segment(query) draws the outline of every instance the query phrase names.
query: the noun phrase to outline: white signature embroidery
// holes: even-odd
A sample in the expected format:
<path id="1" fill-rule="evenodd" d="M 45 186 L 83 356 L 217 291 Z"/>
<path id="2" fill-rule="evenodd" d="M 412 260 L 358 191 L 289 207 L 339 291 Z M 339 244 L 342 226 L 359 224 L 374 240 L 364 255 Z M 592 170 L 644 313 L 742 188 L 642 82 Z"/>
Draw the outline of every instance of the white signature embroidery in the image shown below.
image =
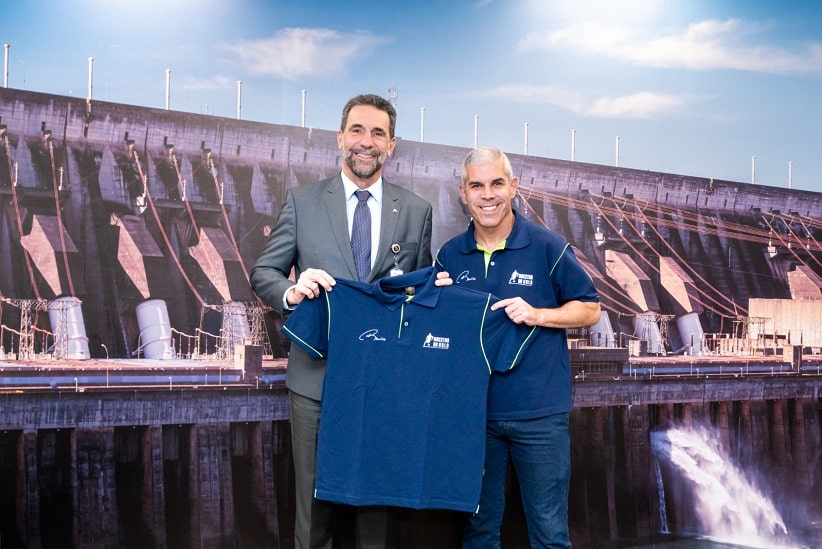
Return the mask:
<path id="1" fill-rule="evenodd" d="M 477 279 L 476 278 L 469 275 L 470 271 L 466 270 L 459 274 L 457 278 L 457 283 L 474 281 Z"/>
<path id="2" fill-rule="evenodd" d="M 375 341 L 385 341 L 385 337 L 378 336 L 378 329 L 371 329 L 364 332 L 359 336 L 359 340 L 363 341 L 368 339 L 372 339 Z"/>

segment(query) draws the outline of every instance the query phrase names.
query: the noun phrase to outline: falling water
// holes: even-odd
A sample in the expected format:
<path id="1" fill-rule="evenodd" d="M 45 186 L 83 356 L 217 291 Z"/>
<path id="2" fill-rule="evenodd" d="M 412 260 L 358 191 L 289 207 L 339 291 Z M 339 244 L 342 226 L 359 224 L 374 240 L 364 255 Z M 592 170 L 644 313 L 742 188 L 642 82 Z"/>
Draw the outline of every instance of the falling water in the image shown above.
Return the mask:
<path id="1" fill-rule="evenodd" d="M 658 493 L 660 526 L 660 533 L 666 534 L 670 533 L 667 516 L 667 510 L 666 506 L 664 485 L 659 461 L 655 456 L 653 460 Z"/>
<path id="2" fill-rule="evenodd" d="M 651 442 L 657 463 L 669 465 L 673 477 L 681 477 L 686 483 L 693 499 L 693 513 L 699 523 L 692 526 L 700 530 L 698 534 L 720 541 L 754 547 L 771 548 L 785 544 L 788 539 L 785 523 L 773 504 L 729 459 L 723 452 L 715 436 L 702 429 L 674 428 L 651 433 Z"/>

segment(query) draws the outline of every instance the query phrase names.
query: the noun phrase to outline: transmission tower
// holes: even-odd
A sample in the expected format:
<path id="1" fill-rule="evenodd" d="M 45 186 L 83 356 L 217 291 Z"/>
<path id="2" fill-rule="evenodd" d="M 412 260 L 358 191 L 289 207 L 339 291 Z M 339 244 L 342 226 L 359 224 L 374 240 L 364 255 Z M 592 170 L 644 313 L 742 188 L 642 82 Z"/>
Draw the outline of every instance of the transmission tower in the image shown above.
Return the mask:
<path id="1" fill-rule="evenodd" d="M 659 331 L 660 343 L 664 351 L 666 344 L 670 347 L 670 344 L 668 336 L 668 325 L 669 321 L 673 319 L 675 315 L 666 315 L 658 313 L 655 313 L 656 321 L 659 326 Z"/>
<path id="2" fill-rule="evenodd" d="M 18 354 L 20 360 L 29 360 L 35 357 L 34 348 L 34 332 L 31 320 L 31 311 L 45 311 L 48 307 L 48 301 L 43 299 L 25 299 L 3 298 L 2 301 L 17 307 L 20 309 L 20 338 Z"/>
<path id="3" fill-rule="evenodd" d="M 268 309 L 253 303 L 247 304 L 247 315 L 249 320 L 252 344 L 262 346 L 264 354 L 270 355 L 272 352 L 267 330 L 265 325 L 264 316 Z"/>
<path id="4" fill-rule="evenodd" d="M 265 310 L 256 303 L 229 302 L 212 308 L 221 312 L 223 316 L 221 332 L 217 347 L 217 355 L 220 360 L 233 360 L 235 346 L 247 342 L 252 345 L 262 345 L 264 354 L 272 354 L 266 331 L 264 319 Z"/>

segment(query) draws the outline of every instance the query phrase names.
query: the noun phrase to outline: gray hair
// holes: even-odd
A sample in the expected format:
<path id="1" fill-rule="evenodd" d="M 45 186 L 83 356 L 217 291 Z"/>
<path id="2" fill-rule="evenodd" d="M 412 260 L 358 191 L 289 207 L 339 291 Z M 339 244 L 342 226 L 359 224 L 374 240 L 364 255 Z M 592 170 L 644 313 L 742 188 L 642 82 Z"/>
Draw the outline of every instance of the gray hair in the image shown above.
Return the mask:
<path id="1" fill-rule="evenodd" d="M 341 122 L 340 130 L 345 131 L 349 114 L 353 107 L 358 106 L 371 106 L 387 113 L 389 117 L 389 137 L 392 138 L 394 137 L 397 114 L 393 105 L 387 100 L 376 94 L 361 94 L 350 99 L 343 108 Z"/>
<path id="2" fill-rule="evenodd" d="M 467 171 L 470 166 L 480 164 L 502 161 L 504 173 L 506 177 L 509 181 L 513 180 L 513 170 L 509 159 L 505 153 L 499 149 L 493 147 L 483 146 L 474 149 L 470 151 L 463 162 L 462 171 L 462 184 L 466 183 L 467 177 Z"/>

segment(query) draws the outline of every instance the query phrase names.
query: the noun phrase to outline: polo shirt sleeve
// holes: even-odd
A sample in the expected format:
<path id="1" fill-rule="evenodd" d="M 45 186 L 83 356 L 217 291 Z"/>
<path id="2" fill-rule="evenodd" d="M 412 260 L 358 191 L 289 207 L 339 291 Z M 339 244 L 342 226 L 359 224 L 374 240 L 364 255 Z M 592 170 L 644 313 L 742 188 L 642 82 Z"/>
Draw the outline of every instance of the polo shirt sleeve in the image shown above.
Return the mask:
<path id="1" fill-rule="evenodd" d="M 282 329 L 283 334 L 287 336 L 292 342 L 301 348 L 310 356 L 315 359 L 326 358 L 328 353 L 328 337 L 330 326 L 330 301 L 327 292 L 323 291 L 314 299 L 304 299 L 288 317 Z"/>
<path id="2" fill-rule="evenodd" d="M 570 301 L 593 302 L 599 302 L 599 295 L 591 278 L 577 258 L 573 249 L 570 245 L 566 245 L 562 255 L 555 265 L 551 273 L 552 283 L 559 303 L 566 303 Z"/>
<path id="3" fill-rule="evenodd" d="M 481 348 L 490 372 L 505 372 L 515 367 L 520 361 L 533 341 L 540 328 L 515 323 L 509 319 L 504 309 L 491 310 L 491 305 L 499 299 L 489 294 L 485 309 L 480 337 L 481 341 Z"/>

